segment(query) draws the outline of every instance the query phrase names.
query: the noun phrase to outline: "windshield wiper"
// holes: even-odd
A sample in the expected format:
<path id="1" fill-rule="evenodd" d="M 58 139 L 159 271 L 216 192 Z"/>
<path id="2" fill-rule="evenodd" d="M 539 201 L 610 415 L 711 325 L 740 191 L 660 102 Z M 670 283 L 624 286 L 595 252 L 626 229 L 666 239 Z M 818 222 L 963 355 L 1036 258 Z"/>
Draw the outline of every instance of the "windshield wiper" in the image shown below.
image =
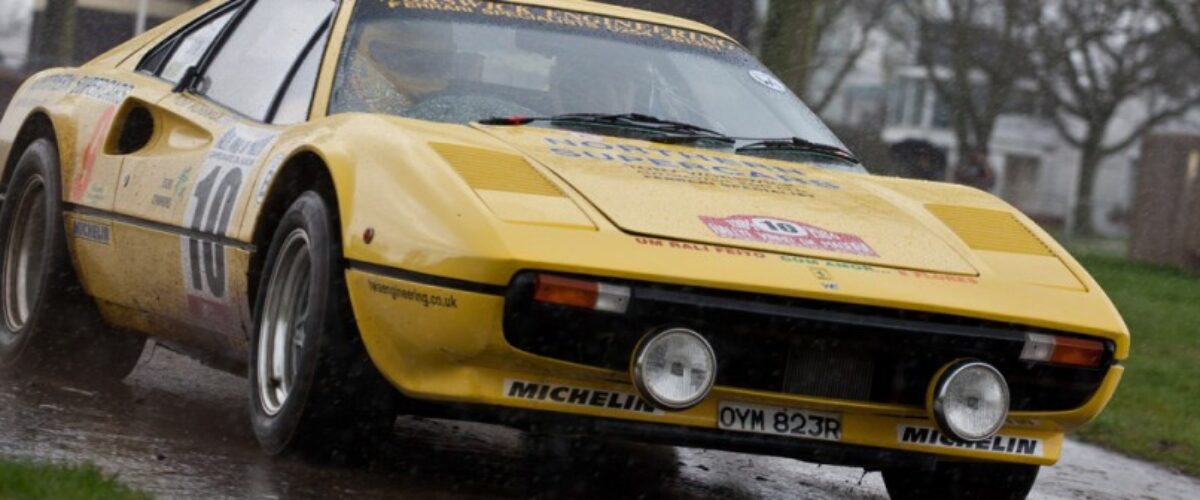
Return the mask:
<path id="1" fill-rule="evenodd" d="M 860 160 L 852 153 L 840 147 L 812 142 L 804 139 L 794 137 L 790 138 L 763 140 L 742 146 L 735 151 L 739 153 L 783 151 L 811 153 L 832 157 L 855 164 L 862 164 Z"/>
<path id="2" fill-rule="evenodd" d="M 667 134 L 653 139 L 662 142 L 668 142 L 702 140 L 712 140 L 728 144 L 736 144 L 736 139 L 714 130 L 683 122 L 662 119 L 657 117 L 636 113 L 612 114 L 588 113 L 574 113 L 543 117 L 496 117 L 480 120 L 482 125 L 505 126 L 521 126 L 536 122 L 544 122 L 609 126 Z"/>

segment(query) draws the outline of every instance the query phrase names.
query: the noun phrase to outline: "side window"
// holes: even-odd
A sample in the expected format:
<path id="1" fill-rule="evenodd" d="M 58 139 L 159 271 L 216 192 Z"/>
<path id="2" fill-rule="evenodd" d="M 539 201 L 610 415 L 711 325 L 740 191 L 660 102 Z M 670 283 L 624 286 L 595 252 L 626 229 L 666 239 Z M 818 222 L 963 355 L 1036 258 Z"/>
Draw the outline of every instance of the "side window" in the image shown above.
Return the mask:
<path id="1" fill-rule="evenodd" d="M 178 83 L 188 68 L 198 63 L 208 49 L 233 17 L 235 11 L 231 10 L 192 28 L 190 32 L 181 36 L 174 37 L 156 49 L 140 64 L 140 70 L 155 74 L 172 83 Z"/>
<path id="2" fill-rule="evenodd" d="M 238 23 L 232 34 L 228 36 L 206 70 L 202 93 L 215 101 L 257 120 L 264 120 L 275 102 L 275 98 L 297 62 L 331 14 L 335 6 L 333 0 L 257 0 Z"/>
<path id="3" fill-rule="evenodd" d="M 328 38 L 328 29 L 321 36 L 309 49 L 283 95 L 272 121 L 275 124 L 285 125 L 299 123 L 306 121 L 308 117 L 316 84 L 321 62 L 323 58 Z"/>

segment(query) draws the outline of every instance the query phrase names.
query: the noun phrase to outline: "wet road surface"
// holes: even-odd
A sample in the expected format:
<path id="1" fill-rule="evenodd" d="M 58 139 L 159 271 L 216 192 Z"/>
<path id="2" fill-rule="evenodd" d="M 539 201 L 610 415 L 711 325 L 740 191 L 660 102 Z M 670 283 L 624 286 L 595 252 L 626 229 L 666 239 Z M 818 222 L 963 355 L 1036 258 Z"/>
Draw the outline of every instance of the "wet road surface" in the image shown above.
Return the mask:
<path id="1" fill-rule="evenodd" d="M 351 499 L 394 498 L 729 498 L 886 499 L 880 475 L 852 468 L 818 466 L 786 459 L 699 450 L 615 444 L 603 453 L 605 458 L 582 467 L 563 469 L 554 458 L 532 450 L 524 433 L 502 427 L 437 420 L 400 419 L 388 450 L 370 467 L 318 466 L 294 460 L 266 458 L 258 449 L 248 423 L 244 379 L 210 370 L 163 349 L 148 351 L 141 366 L 118 388 L 96 389 L 38 380 L 0 380 L 0 457 L 71 463 L 90 462 L 159 498 Z M 1200 498 L 1200 481 L 1086 445 L 1070 442 L 1059 466 L 1043 470 L 1032 498 L 1051 499 Z"/>

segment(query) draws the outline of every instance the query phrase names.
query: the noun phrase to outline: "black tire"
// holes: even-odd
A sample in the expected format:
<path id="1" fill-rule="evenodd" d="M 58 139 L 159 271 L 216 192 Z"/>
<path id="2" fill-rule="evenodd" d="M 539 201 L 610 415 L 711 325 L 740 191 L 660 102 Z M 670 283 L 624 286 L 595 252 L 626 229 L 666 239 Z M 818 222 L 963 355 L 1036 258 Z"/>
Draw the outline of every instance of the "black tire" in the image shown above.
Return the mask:
<path id="1" fill-rule="evenodd" d="M 925 499 L 1021 500 L 1028 496 L 1037 478 L 1040 467 L 1031 465 L 973 462 L 939 462 L 934 470 L 899 469 L 885 470 L 882 474 L 888 493 L 893 500 Z"/>
<path id="2" fill-rule="evenodd" d="M 0 212 L 0 376 L 38 375 L 95 383 L 120 381 L 135 368 L 145 346 L 145 337 L 106 326 L 92 298 L 88 297 L 80 285 L 68 251 L 62 207 L 60 172 L 57 149 L 52 141 L 39 138 L 24 151 L 9 181 L 5 202 Z"/>
<path id="3" fill-rule="evenodd" d="M 293 455 L 312 460 L 357 463 L 373 457 L 376 443 L 386 442 L 395 422 L 396 391 L 380 375 L 368 357 L 352 317 L 345 283 L 340 242 L 334 212 L 324 198 L 311 190 L 300 195 L 278 224 L 261 275 L 255 306 L 255 324 L 249 349 L 250 410 L 253 429 L 263 450 L 272 455 Z M 272 346 L 278 341 L 284 348 L 285 361 L 279 361 Z M 303 248 L 297 248 L 297 238 L 303 238 Z M 280 306 L 291 299 L 292 306 Z"/>

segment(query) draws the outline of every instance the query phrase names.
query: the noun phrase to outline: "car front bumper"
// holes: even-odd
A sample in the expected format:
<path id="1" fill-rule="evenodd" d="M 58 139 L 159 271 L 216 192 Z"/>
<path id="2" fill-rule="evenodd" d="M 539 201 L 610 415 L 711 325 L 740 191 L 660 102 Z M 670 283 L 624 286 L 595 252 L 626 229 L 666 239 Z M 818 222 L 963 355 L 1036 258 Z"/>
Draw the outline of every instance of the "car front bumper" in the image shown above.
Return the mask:
<path id="1" fill-rule="evenodd" d="M 1084 405 L 1067 411 L 1011 413 L 1008 423 L 994 439 L 975 443 L 954 442 L 940 435 L 925 409 L 908 405 L 845 400 L 718 386 L 702 404 L 682 412 L 655 411 L 638 398 L 628 373 L 535 355 L 512 346 L 505 335 L 505 289 L 472 287 L 428 277 L 397 274 L 384 269 L 353 267 L 347 271 L 347 282 L 357 322 L 371 358 L 384 376 L 407 397 L 448 407 L 475 408 L 465 415 L 503 414 L 509 423 L 569 421 L 573 433 L 610 435 L 640 441 L 786 456 L 824 463 L 881 467 L 879 462 L 912 464 L 937 458 L 998 461 L 1052 466 L 1059 458 L 1065 432 L 1093 419 L 1112 396 L 1124 371 L 1120 365 L 1110 366 L 1098 389 Z M 816 440 L 720 430 L 720 405 L 730 403 L 838 414 L 841 432 L 837 440 Z"/>

